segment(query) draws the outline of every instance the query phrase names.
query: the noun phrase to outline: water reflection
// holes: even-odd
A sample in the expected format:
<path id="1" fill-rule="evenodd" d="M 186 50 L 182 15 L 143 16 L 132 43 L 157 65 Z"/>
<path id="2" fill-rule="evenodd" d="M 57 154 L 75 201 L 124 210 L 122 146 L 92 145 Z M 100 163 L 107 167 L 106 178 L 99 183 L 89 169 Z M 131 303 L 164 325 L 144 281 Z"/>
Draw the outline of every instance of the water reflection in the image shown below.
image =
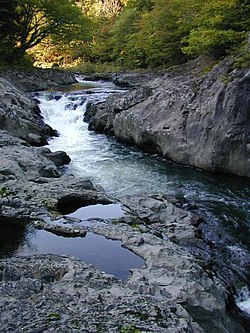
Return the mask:
<path id="1" fill-rule="evenodd" d="M 49 254 L 70 255 L 82 260 L 87 263 L 94 265 L 105 272 L 113 275 L 121 279 L 127 279 L 130 274 L 130 269 L 135 268 L 141 268 L 144 264 L 144 260 L 130 251 L 122 247 L 120 241 L 114 241 L 93 233 L 89 233 L 84 237 L 69 238 L 56 235 L 43 230 L 37 230 L 31 225 L 26 226 L 19 224 L 0 220 L 0 258 L 10 257 L 14 255 L 20 256 L 38 254 Z"/>
<path id="2" fill-rule="evenodd" d="M 69 217 L 78 218 L 85 220 L 93 218 L 108 219 L 115 219 L 120 218 L 124 215 L 124 211 L 122 209 L 120 204 L 105 204 L 107 205 L 99 204 L 94 204 L 96 205 L 91 205 L 83 207 L 70 214 L 66 215 Z"/>
<path id="3" fill-rule="evenodd" d="M 8 257 L 14 254 L 22 244 L 24 244 L 26 240 L 26 227 L 23 221 L 19 221 L 19 222 L 13 219 L 9 219 L 1 217 L 0 218 L 0 258 L 3 258 Z"/>

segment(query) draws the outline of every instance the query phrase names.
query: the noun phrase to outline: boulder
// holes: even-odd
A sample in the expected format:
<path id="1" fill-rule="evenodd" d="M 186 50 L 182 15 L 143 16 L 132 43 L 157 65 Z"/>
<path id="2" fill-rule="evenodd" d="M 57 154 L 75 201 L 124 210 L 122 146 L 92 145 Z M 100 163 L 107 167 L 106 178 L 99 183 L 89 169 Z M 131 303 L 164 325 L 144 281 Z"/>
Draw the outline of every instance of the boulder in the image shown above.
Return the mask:
<path id="1" fill-rule="evenodd" d="M 69 164 L 71 160 L 69 156 L 63 151 L 57 151 L 55 152 L 48 152 L 43 154 L 46 158 L 54 162 L 57 167 L 64 166 L 62 165 Z"/>

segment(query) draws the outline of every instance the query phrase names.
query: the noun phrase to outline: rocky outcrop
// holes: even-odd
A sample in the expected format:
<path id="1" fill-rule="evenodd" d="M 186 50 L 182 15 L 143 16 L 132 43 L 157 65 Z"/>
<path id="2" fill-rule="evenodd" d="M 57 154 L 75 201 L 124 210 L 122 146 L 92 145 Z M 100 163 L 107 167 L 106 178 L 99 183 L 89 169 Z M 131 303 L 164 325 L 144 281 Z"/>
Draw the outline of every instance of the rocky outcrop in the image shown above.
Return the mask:
<path id="1" fill-rule="evenodd" d="M 41 146 L 47 143 L 47 138 L 50 137 L 46 134 L 50 131 L 51 137 L 53 133 L 52 129 L 49 130 L 49 126 L 44 124 L 41 117 L 39 108 L 35 102 L 31 100 L 27 97 L 19 90 L 6 80 L 0 77 L 0 130 L 6 131 L 10 134 L 23 140 L 29 144 L 37 146 Z M 8 142 L 8 138 L 6 141 Z"/>
<path id="2" fill-rule="evenodd" d="M 1 216 L 15 218 L 25 218 L 29 219 L 46 214 L 52 216 L 58 213 L 57 204 L 65 198 L 66 204 L 69 196 L 79 204 L 86 202 L 107 202 L 108 200 L 102 191 L 95 188 L 91 182 L 84 180 L 76 179 L 71 175 L 66 176 L 61 173 L 60 168 L 64 165 L 70 163 L 70 157 L 64 152 L 51 152 L 48 148 L 42 147 L 52 135 L 58 134 L 48 125 L 43 122 L 39 108 L 36 103 L 27 97 L 18 87 L 34 87 L 34 84 L 38 84 L 44 80 L 44 87 L 56 84 L 69 82 L 70 75 L 66 74 L 66 78 L 61 71 L 55 71 L 54 77 L 52 71 L 29 70 L 27 74 L 13 71 L 5 72 L 6 77 L 10 77 L 15 78 L 15 86 L 4 78 L 0 78 L 0 158 L 1 162 L 0 167 L 0 208 Z M 51 82 L 44 79 L 51 76 Z"/>
<path id="3" fill-rule="evenodd" d="M 189 65 L 177 71 L 171 70 L 163 76 L 153 80 L 130 92 L 124 93 L 117 97 L 112 97 L 106 102 L 96 106 L 96 115 L 90 119 L 90 129 L 114 134 L 120 141 L 136 145 L 147 151 L 161 154 L 167 159 L 183 165 L 188 165 L 215 172 L 230 173 L 250 178 L 250 119 L 249 115 L 250 103 L 250 72 L 246 70 L 236 70 L 230 71 L 229 65 L 224 63 L 217 66 L 210 72 L 205 75 L 194 66 Z"/>
<path id="4" fill-rule="evenodd" d="M 38 332 L 82 332 L 87 333 L 100 332 L 119 333 L 124 332 L 191 333 L 195 332 L 200 333 L 204 332 L 197 324 L 193 323 L 187 312 L 178 304 L 172 308 L 168 303 L 158 300 L 154 296 L 141 294 L 113 277 L 101 272 L 89 265 L 69 257 L 48 255 L 23 258 L 15 258 L 1 262 L 0 284 L 1 298 L 0 306 L 1 310 L 1 331 L 8 333 L 24 331 L 28 333 Z"/>
<path id="5" fill-rule="evenodd" d="M 89 231 L 122 241 L 123 246 L 131 250 L 145 260 L 145 266 L 140 269 L 134 269 L 128 281 L 123 282 L 73 258 L 53 255 L 11 258 L 0 261 L 0 303 L 1 331 L 6 332 L 97 332 L 124 333 L 128 332 L 191 333 L 244 333 L 243 328 L 231 316 L 228 311 L 228 292 L 225 284 L 195 258 L 188 250 L 204 246 L 203 241 L 196 237 L 197 225 L 201 222 L 195 215 L 182 209 L 175 198 L 168 198 L 162 195 L 150 195 L 121 198 L 125 213 L 122 218 L 114 220 L 89 219 L 85 225 L 82 220 L 69 218 L 63 215 L 80 207 L 100 203 L 104 204 L 113 202 L 100 187 L 94 186 L 91 181 L 74 177 L 73 175 L 62 173 L 60 167 L 71 160 L 64 152 L 52 152 L 47 148 L 41 146 L 46 140 L 49 130 L 43 131 L 44 126 L 37 106 L 7 80 L 1 79 L 0 93 L 2 98 L 0 112 L 2 119 L 0 131 L 0 221 L 32 222 L 34 226 L 62 235 L 71 236 L 83 236 Z M 117 116 L 139 106 L 154 95 L 154 89 L 152 85 L 141 88 L 129 98 L 119 102 L 113 110 L 113 118 L 107 118 L 113 128 Z"/>
<path id="6" fill-rule="evenodd" d="M 23 91 L 28 92 L 49 89 L 56 86 L 61 85 L 65 85 L 69 84 L 76 83 L 75 75 L 67 71 L 56 69 L 50 69 L 33 68 L 29 69 L 24 69 L 26 70 L 18 69 L 12 69 L 0 71 L 0 77 L 4 78 L 13 85 L 19 89 Z"/>

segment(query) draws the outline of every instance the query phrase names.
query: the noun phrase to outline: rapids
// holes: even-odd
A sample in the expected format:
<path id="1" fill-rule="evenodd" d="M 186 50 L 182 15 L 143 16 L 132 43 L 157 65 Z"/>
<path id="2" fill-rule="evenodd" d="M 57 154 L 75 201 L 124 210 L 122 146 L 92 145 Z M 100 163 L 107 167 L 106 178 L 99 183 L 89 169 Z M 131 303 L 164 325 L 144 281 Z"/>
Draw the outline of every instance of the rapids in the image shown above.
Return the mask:
<path id="1" fill-rule="evenodd" d="M 103 101 L 110 95 L 119 92 L 119 88 L 108 82 L 95 82 L 85 81 L 78 77 L 79 83 L 69 87 L 37 93 L 32 96 L 40 101 L 40 106 L 45 122 L 58 131 L 60 135 L 50 141 L 49 147 L 52 151 L 63 150 L 67 152 L 71 158 L 71 162 L 65 171 L 83 177 L 88 178 L 103 187 L 108 195 L 114 198 L 140 193 L 151 193 L 159 192 L 184 198 L 183 200 L 207 221 L 202 228 L 203 233 L 213 246 L 219 265 L 229 265 L 232 270 L 243 276 L 245 281 L 249 284 L 250 250 L 250 180 L 230 175 L 217 175 L 187 167 L 179 166 L 169 162 L 156 155 L 150 155 L 132 147 L 128 147 L 117 142 L 114 138 L 88 131 L 88 124 L 83 122 L 83 118 L 87 104 L 91 101 Z M 248 294 L 244 292 L 244 297 L 236 299 L 241 309 L 249 309 L 248 302 Z"/>

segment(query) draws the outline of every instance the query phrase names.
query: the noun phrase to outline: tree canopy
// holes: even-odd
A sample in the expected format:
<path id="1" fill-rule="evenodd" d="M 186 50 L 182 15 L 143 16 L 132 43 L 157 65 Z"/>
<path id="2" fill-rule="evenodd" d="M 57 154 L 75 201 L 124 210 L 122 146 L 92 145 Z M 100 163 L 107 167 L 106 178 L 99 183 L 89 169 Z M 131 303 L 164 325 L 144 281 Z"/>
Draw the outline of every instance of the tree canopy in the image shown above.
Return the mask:
<path id="1" fill-rule="evenodd" d="M 216 59 L 226 56 L 236 50 L 240 51 L 247 39 L 250 29 L 250 7 L 249 0 L 106 0 L 0 0 L 0 39 L 1 53 L 0 58 L 7 54 L 22 57 L 28 49 L 38 59 L 42 53 L 44 60 L 49 53 L 52 59 L 55 54 L 57 59 L 65 57 L 69 63 L 76 57 L 84 62 L 94 62 L 98 63 L 113 62 L 129 68 L 167 66 L 184 62 L 189 59 L 204 54 Z"/>
<path id="2" fill-rule="evenodd" d="M 4 35 L 1 41 L 1 45 L 6 40 L 12 40 L 12 47 L 9 51 L 16 55 L 16 57 L 22 57 L 26 51 L 35 46 L 49 36 L 56 36 L 61 38 L 59 39 L 72 39 L 76 38 L 80 39 L 84 39 L 87 32 L 86 26 L 89 20 L 75 4 L 73 0 L 17 0 L 13 1 L 5 0 L 1 0 L 2 4 L 0 13 L 2 12 L 0 24 L 2 33 Z M 7 13 L 11 20 L 6 16 L 3 13 Z"/>

